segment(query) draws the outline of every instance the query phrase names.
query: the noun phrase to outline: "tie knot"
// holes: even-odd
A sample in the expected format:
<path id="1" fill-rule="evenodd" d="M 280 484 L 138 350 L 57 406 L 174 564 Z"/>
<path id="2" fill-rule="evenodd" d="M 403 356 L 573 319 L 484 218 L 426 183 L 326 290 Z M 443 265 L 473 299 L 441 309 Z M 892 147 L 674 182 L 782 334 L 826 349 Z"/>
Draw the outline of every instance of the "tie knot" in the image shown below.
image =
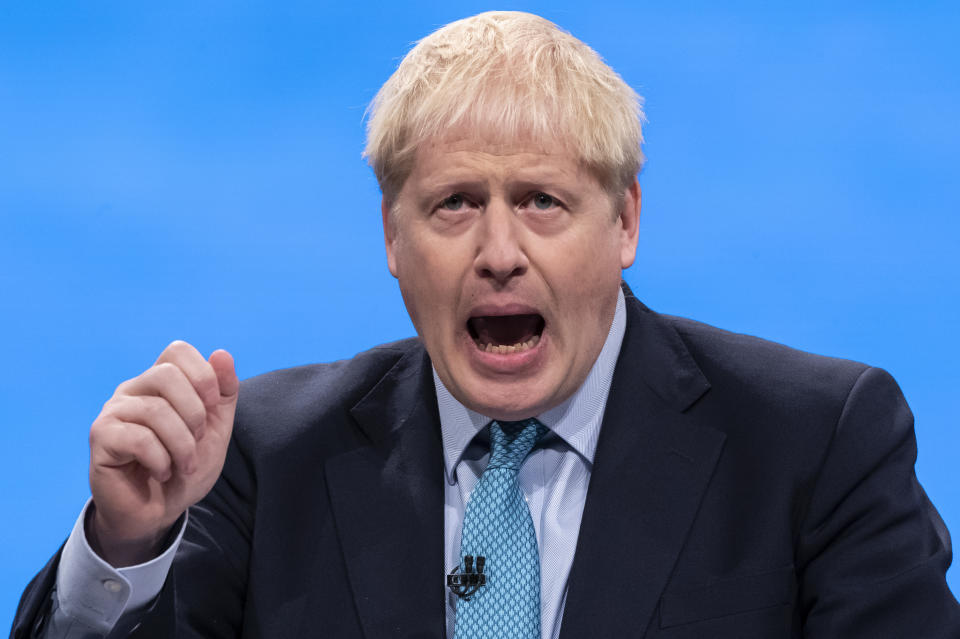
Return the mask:
<path id="1" fill-rule="evenodd" d="M 491 454 L 488 468 L 504 467 L 517 471 L 524 460 L 538 440 L 549 430 L 536 419 L 532 418 L 517 422 L 504 422 L 492 421 L 490 426 L 491 442 Z"/>

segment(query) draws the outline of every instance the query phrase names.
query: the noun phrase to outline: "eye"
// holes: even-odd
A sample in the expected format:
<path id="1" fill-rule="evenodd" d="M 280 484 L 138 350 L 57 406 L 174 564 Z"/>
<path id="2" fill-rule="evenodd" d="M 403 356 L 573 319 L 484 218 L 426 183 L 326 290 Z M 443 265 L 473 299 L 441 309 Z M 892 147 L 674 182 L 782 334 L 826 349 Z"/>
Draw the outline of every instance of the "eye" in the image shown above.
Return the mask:
<path id="1" fill-rule="evenodd" d="M 458 193 L 459 194 L 454 194 L 446 198 L 440 202 L 440 207 L 446 210 L 455 211 L 460 210 L 463 206 L 465 202 L 463 195 Z"/>
<path id="2" fill-rule="evenodd" d="M 531 201 L 535 208 L 542 210 L 547 210 L 557 205 L 557 201 L 551 196 L 542 192 L 537 192 L 532 196 Z"/>

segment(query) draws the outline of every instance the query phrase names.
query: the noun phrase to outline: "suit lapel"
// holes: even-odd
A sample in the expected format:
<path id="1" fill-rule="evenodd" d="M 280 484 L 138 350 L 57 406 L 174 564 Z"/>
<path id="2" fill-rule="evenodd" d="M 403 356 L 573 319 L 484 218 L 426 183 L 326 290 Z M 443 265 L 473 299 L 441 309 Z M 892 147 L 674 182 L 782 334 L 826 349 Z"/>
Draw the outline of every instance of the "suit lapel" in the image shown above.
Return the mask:
<path id="1" fill-rule="evenodd" d="M 627 288 L 628 323 L 605 412 L 569 582 L 561 633 L 562 637 L 598 636 L 602 637 L 643 636 L 680 552 L 722 449 L 724 434 L 698 423 L 685 411 L 710 388 L 677 333 L 630 295 Z"/>
<path id="2" fill-rule="evenodd" d="M 678 556 L 721 451 L 725 435 L 696 421 L 686 410 L 710 388 L 677 333 L 627 292 L 628 322 L 603 421 L 566 598 L 561 637 L 600 636 L 643 636 Z M 421 348 L 406 354 L 350 412 L 371 443 L 330 460 L 326 467 L 330 498 L 357 610 L 367 639 L 398 636 L 432 638 L 444 637 L 442 453 L 439 422 L 429 360 Z"/>
<path id="3" fill-rule="evenodd" d="M 444 633 L 442 456 L 439 421 L 429 362 L 422 348 L 406 354 L 350 412 L 372 443 L 329 460 L 326 470 L 331 502 L 358 614 L 367 639 L 397 637 L 441 638 Z"/>

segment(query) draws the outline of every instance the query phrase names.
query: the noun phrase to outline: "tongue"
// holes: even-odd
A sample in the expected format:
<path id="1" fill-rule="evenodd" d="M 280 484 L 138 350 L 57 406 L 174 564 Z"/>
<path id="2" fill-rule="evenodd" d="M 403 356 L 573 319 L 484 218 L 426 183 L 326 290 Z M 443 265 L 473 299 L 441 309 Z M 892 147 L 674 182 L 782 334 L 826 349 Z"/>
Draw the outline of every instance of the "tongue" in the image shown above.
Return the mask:
<path id="1" fill-rule="evenodd" d="M 512 345 L 525 342 L 543 330 L 543 321 L 540 315 L 532 314 L 530 315 L 484 316 L 471 318 L 470 325 L 478 340 L 481 344 L 506 345 Z"/>

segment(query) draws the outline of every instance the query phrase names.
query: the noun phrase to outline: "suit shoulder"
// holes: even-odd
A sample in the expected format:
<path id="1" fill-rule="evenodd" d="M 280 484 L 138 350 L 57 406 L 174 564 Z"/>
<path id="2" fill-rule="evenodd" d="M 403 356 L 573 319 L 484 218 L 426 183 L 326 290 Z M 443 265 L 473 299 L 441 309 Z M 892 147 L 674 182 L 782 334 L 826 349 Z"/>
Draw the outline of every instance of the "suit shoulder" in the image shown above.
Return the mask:
<path id="1" fill-rule="evenodd" d="M 801 398 L 843 403 L 857 380 L 870 366 L 859 362 L 802 351 L 780 343 L 749 335 L 734 332 L 689 319 L 667 315 L 660 315 L 677 333 L 713 387 L 719 390 L 734 387 L 738 390 L 761 389 L 764 394 L 774 400 L 797 402 Z"/>
<path id="2" fill-rule="evenodd" d="M 854 361 L 805 352 L 768 340 L 732 332 L 687 319 L 665 316 L 661 319 L 671 326 L 709 385 L 708 389 L 690 409 L 691 415 L 725 434 L 724 461 L 744 475 L 759 478 L 789 478 L 804 491 L 811 489 L 830 451 L 837 448 L 837 433 L 842 431 L 854 442 L 866 437 L 879 446 L 903 439 L 904 428 L 912 427 L 912 419 L 892 419 L 896 415 L 907 416 L 906 404 L 896 382 L 885 371 Z M 854 446 L 840 453 L 851 460 L 861 458 Z"/>
<path id="3" fill-rule="evenodd" d="M 373 347 L 350 358 L 331 362 L 304 365 L 270 371 L 241 381 L 241 401 L 274 402 L 289 399 L 290 395 L 305 393 L 315 394 L 319 391 L 335 390 L 339 394 L 349 394 L 352 389 L 368 388 L 386 373 L 403 356 L 422 349 L 420 341 L 414 337 Z M 329 388 L 335 382 L 335 389 Z"/>
<path id="4" fill-rule="evenodd" d="M 311 364 L 272 371 L 241 381 L 236 420 L 239 436 L 295 436 L 298 431 L 306 429 L 329 416 L 341 417 L 362 398 L 403 358 L 422 354 L 424 350 L 420 341 L 416 337 L 376 346 L 347 359 L 326 363 Z"/>

